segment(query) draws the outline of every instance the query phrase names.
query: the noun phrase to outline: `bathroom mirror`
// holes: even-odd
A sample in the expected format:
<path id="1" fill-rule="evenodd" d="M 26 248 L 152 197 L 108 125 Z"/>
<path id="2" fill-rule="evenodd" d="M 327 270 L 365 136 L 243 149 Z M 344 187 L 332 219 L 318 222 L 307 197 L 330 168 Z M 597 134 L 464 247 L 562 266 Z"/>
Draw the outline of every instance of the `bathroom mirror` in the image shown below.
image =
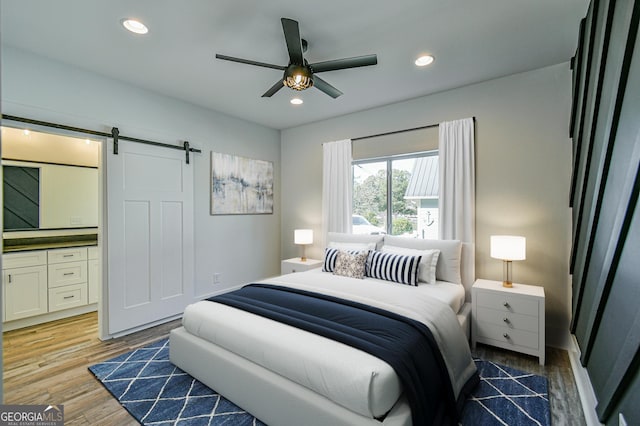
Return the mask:
<path id="1" fill-rule="evenodd" d="M 13 128 L 2 127 L 3 205 L 3 219 L 4 231 L 32 230 L 98 227 L 99 184 L 98 153 L 100 143 L 83 139 Z"/>

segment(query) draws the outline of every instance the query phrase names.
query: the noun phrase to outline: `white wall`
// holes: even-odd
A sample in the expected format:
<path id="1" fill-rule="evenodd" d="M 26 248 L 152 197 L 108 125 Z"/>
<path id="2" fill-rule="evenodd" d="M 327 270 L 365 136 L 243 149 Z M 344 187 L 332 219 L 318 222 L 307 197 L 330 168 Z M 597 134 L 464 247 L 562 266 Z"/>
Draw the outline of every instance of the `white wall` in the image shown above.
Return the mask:
<path id="1" fill-rule="evenodd" d="M 280 180 L 280 132 L 145 90 L 92 73 L 19 50 L 2 46 L 1 79 L 2 113 L 107 132 L 114 126 L 119 128 L 121 135 L 174 144 L 188 140 L 191 146 L 202 150 L 202 154 L 192 154 L 192 164 L 195 169 L 195 294 L 206 294 L 278 273 L 280 257 Z M 275 188 L 274 215 L 210 216 L 210 151 L 226 153 L 274 162 Z M 221 273 L 221 285 L 213 286 L 213 272 Z"/>
<path id="2" fill-rule="evenodd" d="M 298 256 L 298 249 L 293 244 L 293 229 L 300 227 L 311 227 L 319 236 L 321 231 L 322 167 L 321 143 L 325 142 L 404 129 L 472 116 L 476 118 L 476 277 L 502 280 L 502 262 L 489 257 L 489 237 L 493 234 L 524 235 L 527 239 L 527 260 L 514 263 L 514 281 L 544 286 L 546 295 L 547 345 L 569 348 L 570 296 L 569 263 L 571 224 L 568 205 L 571 168 L 571 146 L 568 134 L 570 109 L 571 81 L 569 63 L 502 78 L 282 131 L 281 159 L 282 169 L 282 258 Z M 322 257 L 322 244 L 317 242 L 307 250 L 308 257 Z"/>

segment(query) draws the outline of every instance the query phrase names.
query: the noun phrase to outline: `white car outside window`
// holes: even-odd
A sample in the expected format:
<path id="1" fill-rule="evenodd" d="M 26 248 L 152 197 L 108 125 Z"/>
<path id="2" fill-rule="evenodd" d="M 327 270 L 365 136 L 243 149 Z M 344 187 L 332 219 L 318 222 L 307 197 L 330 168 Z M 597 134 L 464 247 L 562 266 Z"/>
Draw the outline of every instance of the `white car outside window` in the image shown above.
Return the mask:
<path id="1" fill-rule="evenodd" d="M 352 215 L 352 234 L 370 234 L 374 235 L 387 233 L 382 228 L 372 225 L 367 219 L 360 215 Z"/>

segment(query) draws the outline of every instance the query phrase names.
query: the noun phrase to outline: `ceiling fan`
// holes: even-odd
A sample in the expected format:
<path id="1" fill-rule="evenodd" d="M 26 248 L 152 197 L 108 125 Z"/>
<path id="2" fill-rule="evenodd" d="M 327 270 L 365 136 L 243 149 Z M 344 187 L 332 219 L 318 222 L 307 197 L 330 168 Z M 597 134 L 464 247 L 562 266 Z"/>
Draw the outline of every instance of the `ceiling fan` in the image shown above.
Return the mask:
<path id="1" fill-rule="evenodd" d="M 376 54 L 320 62 L 309 64 L 303 55 L 307 48 L 307 41 L 300 37 L 298 21 L 286 18 L 281 18 L 282 25 L 289 57 L 289 64 L 285 66 L 271 64 L 217 54 L 215 58 L 236 62 L 280 70 L 284 71 L 283 78 L 276 83 L 261 96 L 269 98 L 284 86 L 300 91 L 313 86 L 335 99 L 343 93 L 342 92 L 316 75 L 316 73 L 374 65 L 378 64 Z"/>

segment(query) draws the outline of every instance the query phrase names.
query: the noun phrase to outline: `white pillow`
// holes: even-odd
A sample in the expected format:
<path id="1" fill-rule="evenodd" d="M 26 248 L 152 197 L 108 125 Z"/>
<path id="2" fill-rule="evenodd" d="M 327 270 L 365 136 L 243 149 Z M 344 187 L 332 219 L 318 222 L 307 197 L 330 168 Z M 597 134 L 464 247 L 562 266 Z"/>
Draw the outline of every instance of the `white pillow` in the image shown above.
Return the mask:
<path id="1" fill-rule="evenodd" d="M 434 284 L 436 280 L 436 267 L 440 251 L 436 249 L 430 250 L 420 250 L 401 247 L 388 245 L 383 245 L 380 252 L 413 256 L 421 256 L 421 260 L 419 266 L 418 278 L 419 282 L 422 282 L 430 284 Z"/>
<path id="2" fill-rule="evenodd" d="M 344 251 L 363 251 L 374 250 L 376 246 L 375 242 L 367 243 L 359 243 L 351 242 L 353 243 L 345 242 L 330 242 L 328 245 L 329 248 L 333 248 Z"/>
<path id="3" fill-rule="evenodd" d="M 384 244 L 389 245 L 420 250 L 435 249 L 440 250 L 436 268 L 436 278 L 439 280 L 462 284 L 460 265 L 461 265 L 461 255 L 462 243 L 458 240 L 445 240 L 421 239 L 384 235 Z"/>
<path id="4" fill-rule="evenodd" d="M 327 237 L 327 247 L 332 243 L 374 243 L 376 249 L 379 249 L 381 247 L 384 236 L 382 235 L 357 234 L 353 234 L 333 232 L 328 232 Z"/>

